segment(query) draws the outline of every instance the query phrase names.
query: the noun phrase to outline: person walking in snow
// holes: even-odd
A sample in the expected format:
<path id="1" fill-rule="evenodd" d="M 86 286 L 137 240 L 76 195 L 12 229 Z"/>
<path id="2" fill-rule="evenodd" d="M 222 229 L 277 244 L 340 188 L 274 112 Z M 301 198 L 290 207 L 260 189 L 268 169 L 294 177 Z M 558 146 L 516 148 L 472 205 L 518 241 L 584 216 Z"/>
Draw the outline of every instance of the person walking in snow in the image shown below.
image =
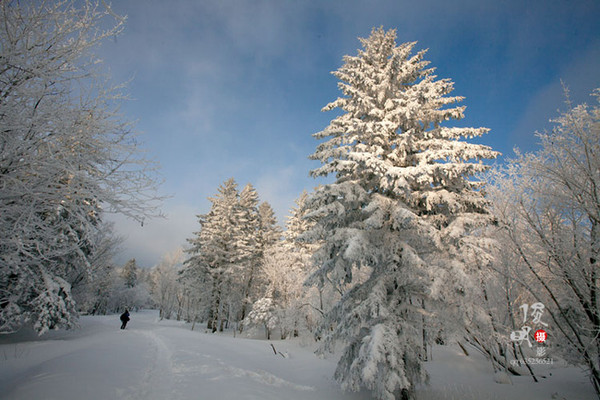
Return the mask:
<path id="1" fill-rule="evenodd" d="M 127 308 L 123 314 L 121 314 L 120 319 L 122 322 L 121 329 L 125 329 L 126 326 L 128 321 L 130 320 L 130 315 Z"/>

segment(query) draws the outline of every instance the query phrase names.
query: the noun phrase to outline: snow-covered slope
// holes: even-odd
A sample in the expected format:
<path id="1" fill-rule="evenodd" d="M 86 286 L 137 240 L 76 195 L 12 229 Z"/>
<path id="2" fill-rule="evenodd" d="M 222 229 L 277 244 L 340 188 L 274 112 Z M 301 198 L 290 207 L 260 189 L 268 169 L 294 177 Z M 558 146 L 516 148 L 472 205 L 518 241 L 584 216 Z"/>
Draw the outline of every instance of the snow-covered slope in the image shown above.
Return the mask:
<path id="1" fill-rule="evenodd" d="M 81 318 L 81 330 L 66 332 L 51 332 L 39 338 L 33 334 L 22 334 L 0 337 L 0 399 L 84 399 L 88 400 L 125 399 L 288 399 L 364 399 L 366 394 L 343 393 L 331 379 L 335 366 L 335 360 L 323 360 L 316 357 L 310 350 L 292 342 L 274 342 L 275 348 L 288 356 L 275 355 L 269 342 L 209 334 L 199 331 L 190 331 L 189 326 L 170 321 L 159 321 L 155 312 L 133 313 L 127 330 L 120 330 L 118 316 L 86 317 Z"/>
<path id="2" fill-rule="evenodd" d="M 272 342 L 209 334 L 201 330 L 191 331 L 189 325 L 170 321 L 158 321 L 156 311 L 133 313 L 128 329 L 120 331 L 118 316 L 86 317 L 81 318 L 81 329 L 67 332 L 52 332 L 40 338 L 32 333 L 22 332 L 16 335 L 0 336 L 0 398 L 8 400 L 21 399 L 87 399 L 215 399 L 219 400 L 236 399 L 370 399 L 369 393 L 343 393 L 332 380 L 336 359 L 318 359 L 309 348 L 292 341 Z M 450 348 L 435 348 L 434 361 L 427 364 L 431 375 L 431 387 L 419 391 L 419 399 L 529 399 L 594 399 L 593 392 L 585 376 L 576 369 L 554 369 L 543 384 L 533 384 L 529 378 L 513 379 L 513 385 L 495 383 L 487 362 L 475 353 L 468 358 Z M 287 357 L 273 354 L 271 343 Z"/>
<path id="3" fill-rule="evenodd" d="M 575 367 L 567 367 L 557 360 L 553 366 L 538 366 L 535 370 L 540 383 L 535 383 L 530 376 L 515 377 L 500 373 L 494 375 L 492 366 L 486 359 L 473 348 L 469 348 L 470 354 L 468 358 L 457 346 L 436 346 L 433 352 L 433 360 L 425 364 L 430 376 L 430 385 L 418 391 L 418 400 L 578 400 L 597 399 L 590 381 L 580 369 Z"/>

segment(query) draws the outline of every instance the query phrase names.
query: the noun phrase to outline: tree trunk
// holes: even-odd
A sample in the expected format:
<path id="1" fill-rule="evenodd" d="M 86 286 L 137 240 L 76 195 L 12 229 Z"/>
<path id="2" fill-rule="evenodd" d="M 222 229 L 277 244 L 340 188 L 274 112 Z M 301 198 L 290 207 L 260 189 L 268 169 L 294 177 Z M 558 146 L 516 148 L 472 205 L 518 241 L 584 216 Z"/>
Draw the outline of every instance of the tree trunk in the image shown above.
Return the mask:
<path id="1" fill-rule="evenodd" d="M 220 315 L 219 316 L 220 300 L 220 291 L 218 282 L 215 280 L 213 284 L 213 303 L 211 308 L 209 311 L 209 316 L 207 324 L 207 329 L 211 330 L 213 333 L 217 331 L 217 325 Z"/>
<path id="2" fill-rule="evenodd" d="M 255 267 L 254 263 L 251 263 L 251 266 L 248 280 L 244 292 L 244 297 L 242 302 L 242 306 L 240 318 L 240 321 L 243 321 L 246 315 L 248 306 L 248 299 L 252 286 L 254 274 Z M 243 330 L 243 324 L 240 324 L 239 328 L 241 334 Z"/>
<path id="3" fill-rule="evenodd" d="M 592 223 L 590 232 L 591 240 L 590 271 L 591 271 L 590 281 L 590 291 L 591 313 L 593 316 L 592 325 L 593 323 L 593 332 L 595 336 L 596 358 L 595 363 L 591 359 L 592 369 L 592 373 L 590 377 L 599 398 L 600 398 L 600 314 L 600 310 L 598 306 L 598 274 L 596 270 L 598 259 L 600 255 L 600 222 L 590 217 Z"/>
<path id="4" fill-rule="evenodd" d="M 423 313 L 421 317 L 422 319 L 422 346 L 423 352 L 422 361 L 428 361 L 428 346 L 427 344 L 428 338 L 426 326 L 426 321 L 425 316 Z M 421 303 L 422 309 L 425 310 L 425 300 L 423 299 L 422 298 Z"/>

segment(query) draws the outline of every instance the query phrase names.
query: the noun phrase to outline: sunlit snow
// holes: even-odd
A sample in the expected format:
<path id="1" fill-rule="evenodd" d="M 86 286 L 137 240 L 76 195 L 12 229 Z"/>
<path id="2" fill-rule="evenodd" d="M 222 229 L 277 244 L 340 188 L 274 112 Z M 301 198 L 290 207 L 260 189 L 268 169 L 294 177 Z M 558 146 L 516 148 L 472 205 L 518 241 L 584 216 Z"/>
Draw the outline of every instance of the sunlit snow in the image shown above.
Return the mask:
<path id="1" fill-rule="evenodd" d="M 132 320 L 125 331 L 120 330 L 118 315 L 82 317 L 80 329 L 69 331 L 53 331 L 41 337 L 31 332 L 0 336 L 0 397 L 7 400 L 68 399 L 102 400 L 111 399 L 287 399 L 370 399 L 370 393 L 344 393 L 332 379 L 337 358 L 324 359 L 314 356 L 312 344 L 295 341 L 266 341 L 221 334 L 207 334 L 199 325 L 191 332 L 190 325 L 173 321 L 159 321 L 157 311 L 132 313 Z M 546 377 L 537 385 L 528 377 L 512 377 L 512 384 L 496 384 L 489 363 L 476 353 L 467 358 L 456 348 L 436 346 L 433 352 L 433 361 L 426 363 L 431 376 L 431 386 L 421 388 L 417 393 L 418 400 L 451 399 L 529 399 L 594 399 L 593 391 L 584 374 L 575 368 L 565 368 L 557 365 L 539 374 Z M 275 345 L 278 355 L 274 354 L 271 344 Z"/>

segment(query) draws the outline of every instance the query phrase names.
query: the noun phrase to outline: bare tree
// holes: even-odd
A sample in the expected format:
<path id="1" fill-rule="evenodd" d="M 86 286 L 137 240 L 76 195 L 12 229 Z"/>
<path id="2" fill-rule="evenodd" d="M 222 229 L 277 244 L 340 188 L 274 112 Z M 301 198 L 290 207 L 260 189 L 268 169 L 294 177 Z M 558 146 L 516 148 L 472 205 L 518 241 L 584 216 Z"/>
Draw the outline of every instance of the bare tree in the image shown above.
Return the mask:
<path id="1" fill-rule="evenodd" d="M 161 319 L 165 318 L 169 320 L 175 311 L 178 321 L 181 316 L 183 309 L 183 285 L 178 281 L 179 273 L 181 269 L 183 260 L 183 248 L 178 248 L 172 252 L 166 254 L 158 265 L 151 271 L 152 289 L 152 296 L 159 308 L 159 315 Z"/>
<path id="2" fill-rule="evenodd" d="M 567 100 L 567 109 L 555 122 L 555 127 L 551 133 L 540 134 L 541 150 L 530 154 L 518 154 L 513 163 L 495 177 L 495 187 L 490 188 L 490 198 L 494 199 L 495 213 L 502 228 L 507 246 L 518 258 L 519 262 L 509 267 L 511 279 L 525 289 L 530 297 L 544 304 L 551 320 L 549 335 L 556 338 L 554 350 L 572 363 L 585 366 L 596 391 L 600 398 L 600 319 L 598 269 L 600 246 L 600 108 L 597 104 L 591 107 L 585 104 L 574 106 Z M 598 100 L 600 93 L 598 89 L 593 94 Z"/>
<path id="3" fill-rule="evenodd" d="M 109 7 L 86 0 L 82 2 L 69 1 L 24 3 L 4 1 L 0 5 L 0 332 L 9 332 L 30 321 L 40 333 L 52 328 L 72 326 L 76 315 L 69 279 L 74 270 L 90 273 L 94 266 L 89 262 L 96 249 L 96 233 L 102 226 L 102 214 L 106 211 L 120 212 L 141 222 L 148 216 L 157 215 L 161 200 L 157 195 L 156 164 L 143 157 L 131 125 L 118 114 L 118 104 L 123 98 L 121 85 L 112 87 L 93 51 L 103 40 L 121 33 L 124 19 L 115 15 Z M 112 26 L 104 30 L 106 19 L 112 20 Z"/>

